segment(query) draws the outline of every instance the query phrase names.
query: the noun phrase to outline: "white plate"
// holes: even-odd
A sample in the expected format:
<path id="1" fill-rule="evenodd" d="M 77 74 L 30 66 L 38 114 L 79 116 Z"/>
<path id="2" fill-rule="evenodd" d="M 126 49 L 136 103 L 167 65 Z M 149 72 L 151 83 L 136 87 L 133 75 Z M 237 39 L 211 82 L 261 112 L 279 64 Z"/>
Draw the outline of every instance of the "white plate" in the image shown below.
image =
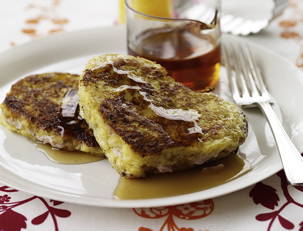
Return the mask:
<path id="1" fill-rule="evenodd" d="M 225 184 L 195 193 L 163 198 L 139 200 L 117 200 L 111 197 L 119 179 L 118 175 L 106 161 L 80 165 L 63 165 L 50 162 L 45 156 L 38 152 L 33 143 L 22 137 L 0 128 L 0 181 L 15 188 L 37 195 L 63 201 L 89 205 L 111 207 L 146 207 L 170 205 L 212 198 L 238 190 L 255 183 L 275 173 L 282 168 L 270 131 L 262 115 L 256 110 L 247 111 L 247 115 L 258 140 L 260 151 L 257 144 L 253 144 L 254 140 L 253 134 L 246 144 L 245 153 L 254 159 L 262 152 L 264 159 L 253 162 L 253 170 Z M 1 72 L 0 85 L 0 96 L 2 101 L 11 84 L 25 75 L 32 73 L 39 73 L 49 71 L 64 71 L 80 73 L 88 58 L 94 55 L 104 53 L 125 53 L 126 48 L 125 41 L 125 30 L 120 27 L 106 27 L 102 28 L 91 29 L 59 34 L 38 40 L 6 51 L 0 57 L 0 68 Z M 302 135 L 303 109 L 299 106 L 303 97 L 303 77 L 300 71 L 291 64 L 280 57 L 253 44 L 253 51 L 263 65 L 265 77 L 271 93 L 279 103 L 288 120 L 283 123 L 287 129 L 291 127 L 295 141 L 299 140 L 302 148 L 303 144 L 298 138 Z M 225 87 L 224 80 L 224 75 L 222 75 L 221 85 L 219 89 L 222 93 Z M 231 37 L 224 37 L 235 43 L 239 41 Z"/>

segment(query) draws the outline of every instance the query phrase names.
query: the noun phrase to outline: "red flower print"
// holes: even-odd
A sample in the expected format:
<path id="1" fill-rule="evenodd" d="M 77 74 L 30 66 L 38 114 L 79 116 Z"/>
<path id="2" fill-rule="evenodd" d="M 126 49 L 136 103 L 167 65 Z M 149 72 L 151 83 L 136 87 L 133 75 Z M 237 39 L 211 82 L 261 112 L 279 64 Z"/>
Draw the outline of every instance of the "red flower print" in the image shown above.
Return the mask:
<path id="1" fill-rule="evenodd" d="M 277 215 L 277 214 L 276 210 L 275 212 L 266 213 L 260 214 L 256 216 L 256 219 L 260 221 L 264 221 L 269 220 L 273 218 Z"/>
<path id="2" fill-rule="evenodd" d="M 63 202 L 54 200 L 50 200 L 50 202 L 52 202 L 54 206 L 59 205 L 63 203 L 65 202 Z"/>
<path id="3" fill-rule="evenodd" d="M 270 209 L 274 209 L 278 204 L 279 198 L 277 194 L 275 189 L 270 186 L 264 184 L 260 182 L 259 184 L 258 182 L 250 192 L 249 196 L 252 197 L 252 198 L 255 203 L 255 204 L 259 204 L 259 203 L 266 207 Z"/>
<path id="4" fill-rule="evenodd" d="M 27 228 L 26 223 L 27 218 L 21 214 L 18 213 L 11 209 L 7 210 L 3 213 L 0 216 L 0 230 L 3 231 L 19 231 L 23 228 Z"/>
<path id="5" fill-rule="evenodd" d="M 6 194 L 0 196 L 0 231 L 19 231 L 23 228 L 27 228 L 26 220 L 28 219 L 23 215 L 18 213 L 13 210 L 14 208 L 28 203 L 34 200 L 38 200 L 45 206 L 46 210 L 41 214 L 32 219 L 31 223 L 34 225 L 39 225 L 46 221 L 47 218 L 51 219 L 53 223 L 55 231 L 59 231 L 58 221 L 58 217 L 65 218 L 70 216 L 71 212 L 67 210 L 56 207 L 57 206 L 63 203 L 63 202 L 52 200 L 50 200 L 50 204 L 48 201 L 41 197 L 36 196 L 32 196 L 26 199 L 18 201 L 11 201 L 11 197 Z M 19 190 L 12 189 L 7 186 L 0 187 L 0 191 L 8 193 L 13 193 Z"/>
<path id="6" fill-rule="evenodd" d="M 153 231 L 153 230 L 145 227 L 141 227 L 137 230 L 140 231 Z"/>
<path id="7" fill-rule="evenodd" d="M 42 214 L 38 216 L 33 219 L 32 218 L 32 222 L 31 220 L 32 224 L 37 225 L 41 224 L 45 221 L 49 214 L 49 211 L 47 211 Z"/>
<path id="8" fill-rule="evenodd" d="M 174 220 L 174 216 L 181 219 L 189 220 L 200 219 L 207 216 L 213 212 L 214 206 L 213 200 L 206 200 L 204 201 L 187 204 L 175 206 L 166 207 L 150 208 L 145 208 L 133 209 L 134 212 L 139 216 L 150 219 L 157 219 L 161 218 L 166 217 L 165 221 L 160 228 L 160 231 L 194 231 L 194 229 L 192 228 L 178 227 Z M 139 227 L 138 231 L 154 231 L 147 227 Z"/>
<path id="9" fill-rule="evenodd" d="M 280 223 L 284 228 L 289 230 L 294 228 L 294 224 L 282 216 L 280 215 L 278 215 L 278 219 Z"/>
<path id="10" fill-rule="evenodd" d="M 290 195 L 288 189 L 289 184 L 283 171 L 281 171 L 276 174 L 280 179 L 282 191 L 286 201 L 282 206 L 275 211 L 273 211 L 266 213 L 259 214 L 256 216 L 256 220 L 261 221 L 269 221 L 268 228 L 267 226 L 267 231 L 271 231 L 272 228 L 275 221 L 280 222 L 278 223 L 283 230 L 292 230 L 295 226 L 293 222 L 289 220 L 285 217 L 281 215 L 282 211 L 290 204 L 293 204 L 299 207 L 303 208 L 303 205 L 299 203 L 293 198 Z M 256 204 L 260 204 L 259 203 L 265 207 L 273 210 L 278 204 L 279 199 L 275 189 L 270 186 L 266 185 L 262 183 L 257 183 L 254 187 L 250 192 L 250 196 Z M 303 192 L 302 186 L 295 186 L 295 188 L 302 192 Z M 299 224 L 300 228 L 299 231 L 303 231 L 303 221 Z M 261 198 L 263 194 L 264 198 Z"/>
<path id="11" fill-rule="evenodd" d="M 303 186 L 295 186 L 296 189 L 302 192 L 303 192 Z"/>
<path id="12" fill-rule="evenodd" d="M 17 192 L 18 190 L 10 188 L 9 186 L 1 186 L 0 189 L 0 191 L 5 192 Z"/>
<path id="13" fill-rule="evenodd" d="M 9 202 L 11 198 L 10 196 L 9 198 L 9 196 L 5 194 L 6 195 L 0 196 L 0 203 Z"/>

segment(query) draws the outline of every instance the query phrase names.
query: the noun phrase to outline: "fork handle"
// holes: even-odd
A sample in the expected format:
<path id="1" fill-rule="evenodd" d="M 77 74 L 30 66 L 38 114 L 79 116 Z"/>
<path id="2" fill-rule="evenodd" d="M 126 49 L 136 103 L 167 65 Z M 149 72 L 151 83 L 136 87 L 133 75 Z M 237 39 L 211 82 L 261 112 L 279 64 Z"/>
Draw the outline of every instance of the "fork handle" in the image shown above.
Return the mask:
<path id="1" fill-rule="evenodd" d="M 279 119 L 269 103 L 265 102 L 258 103 L 260 108 L 264 113 L 271 128 L 282 162 L 288 181 L 293 185 L 303 185 L 303 159 L 300 153 L 294 145 L 287 134 L 282 125 Z"/>

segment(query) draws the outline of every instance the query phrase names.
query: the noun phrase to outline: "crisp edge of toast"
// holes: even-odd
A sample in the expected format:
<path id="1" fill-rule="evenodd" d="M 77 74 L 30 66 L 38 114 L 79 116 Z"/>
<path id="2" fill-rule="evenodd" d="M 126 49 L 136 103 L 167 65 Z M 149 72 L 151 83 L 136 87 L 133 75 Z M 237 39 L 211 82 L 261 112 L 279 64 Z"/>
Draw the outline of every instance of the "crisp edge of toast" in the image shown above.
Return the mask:
<path id="1" fill-rule="evenodd" d="M 195 152 L 192 147 L 175 147 L 164 150 L 158 155 L 154 155 L 142 156 L 136 152 L 118 135 L 115 132 L 104 120 L 98 109 L 100 105 L 92 100 L 88 97 L 89 91 L 83 88 L 83 84 L 81 84 L 85 71 L 84 71 L 80 77 L 80 85 L 79 89 L 80 103 L 80 111 L 81 115 L 87 122 L 94 133 L 96 140 L 104 150 L 107 157 L 115 169 L 122 175 L 131 178 L 144 177 L 151 173 L 167 172 L 184 169 L 193 166 L 202 164 L 214 158 L 221 158 L 231 154 L 235 153 L 241 143 L 235 146 L 229 144 L 228 140 L 221 139 L 220 142 L 225 143 L 224 148 L 219 149 L 214 152 L 200 151 L 200 155 Z M 104 56 L 92 58 L 88 63 L 85 70 L 95 68 L 103 62 L 108 60 L 110 56 L 116 56 L 111 54 Z M 180 153 L 186 153 L 186 155 L 182 155 L 183 158 L 177 162 L 173 160 L 180 156 Z M 165 164 L 161 159 L 172 160 L 168 167 Z M 212 144 L 207 144 L 210 146 L 205 149 L 212 150 Z M 205 142 L 201 147 L 202 150 L 204 146 L 208 146 Z M 124 56 L 118 55 L 115 57 L 126 57 Z M 247 127 L 243 131 L 245 134 Z M 95 116 L 98 117 L 96 122 Z M 164 156 L 166 158 L 159 158 Z M 119 162 L 123 159 L 122 163 Z"/>

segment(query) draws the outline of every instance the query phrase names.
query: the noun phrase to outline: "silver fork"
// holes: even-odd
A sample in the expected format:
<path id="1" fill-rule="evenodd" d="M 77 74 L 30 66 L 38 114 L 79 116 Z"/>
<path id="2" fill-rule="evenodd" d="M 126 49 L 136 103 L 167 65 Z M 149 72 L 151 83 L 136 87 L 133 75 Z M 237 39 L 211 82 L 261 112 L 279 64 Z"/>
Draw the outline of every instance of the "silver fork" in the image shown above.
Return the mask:
<path id="1" fill-rule="evenodd" d="M 288 181 L 293 185 L 299 185 L 303 183 L 303 159 L 298 151 L 288 136 L 274 111 L 273 110 L 271 105 L 273 101 L 262 79 L 262 73 L 248 45 L 240 45 L 235 46 L 230 43 L 222 45 L 223 51 L 223 56 L 224 62 L 230 82 L 232 95 L 235 102 L 242 107 L 259 107 L 266 117 L 272 131 L 284 168 Z"/>

